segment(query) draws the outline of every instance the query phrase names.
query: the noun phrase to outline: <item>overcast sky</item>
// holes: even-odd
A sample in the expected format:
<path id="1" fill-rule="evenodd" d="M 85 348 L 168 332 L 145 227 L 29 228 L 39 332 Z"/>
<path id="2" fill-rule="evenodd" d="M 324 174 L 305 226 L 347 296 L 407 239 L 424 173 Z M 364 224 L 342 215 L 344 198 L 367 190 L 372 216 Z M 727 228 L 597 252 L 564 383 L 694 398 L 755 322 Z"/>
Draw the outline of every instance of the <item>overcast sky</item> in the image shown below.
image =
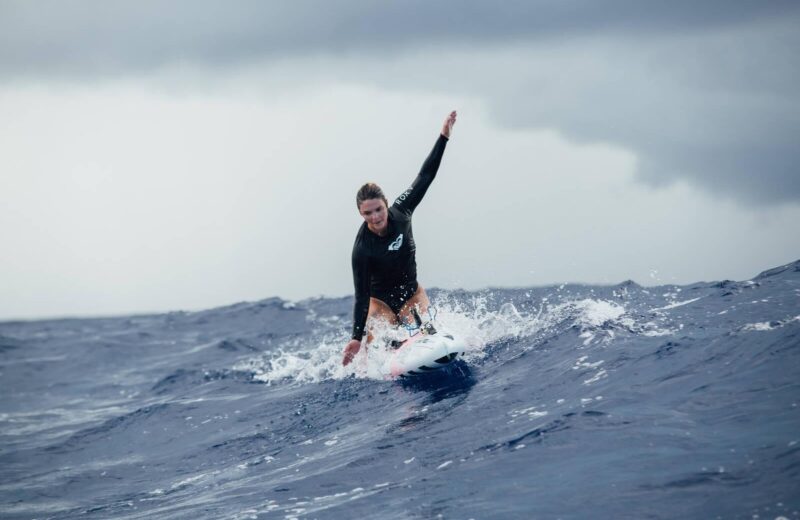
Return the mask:
<path id="1" fill-rule="evenodd" d="M 274 296 L 290 299 L 351 294 L 350 250 L 360 221 L 353 197 L 363 181 L 378 181 L 391 199 L 408 186 L 433 144 L 446 114 L 456 108 L 460 116 L 436 180 L 414 216 L 420 283 L 445 288 L 540 285 L 570 281 L 613 284 L 629 278 L 646 285 L 754 276 L 761 270 L 800 258 L 800 179 L 797 137 L 800 133 L 800 2 L 478 1 L 405 2 L 13 1 L 0 2 L 0 319 L 90 315 L 201 308 Z"/>

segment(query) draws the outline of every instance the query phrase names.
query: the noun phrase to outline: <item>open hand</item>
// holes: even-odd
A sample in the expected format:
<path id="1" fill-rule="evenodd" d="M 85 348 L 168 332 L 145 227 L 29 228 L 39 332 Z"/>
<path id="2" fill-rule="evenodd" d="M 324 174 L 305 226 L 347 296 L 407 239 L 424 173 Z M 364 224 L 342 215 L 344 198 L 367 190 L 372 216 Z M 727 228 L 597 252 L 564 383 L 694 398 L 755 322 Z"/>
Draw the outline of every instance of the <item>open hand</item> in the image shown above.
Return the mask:
<path id="1" fill-rule="evenodd" d="M 444 122 L 441 133 L 444 136 L 449 139 L 452 129 L 456 121 L 457 113 L 454 109 L 447 117 Z"/>
<path id="2" fill-rule="evenodd" d="M 352 339 L 347 345 L 344 350 L 344 355 L 342 364 L 345 366 L 348 365 L 359 351 L 361 346 L 361 341 L 354 339 Z"/>

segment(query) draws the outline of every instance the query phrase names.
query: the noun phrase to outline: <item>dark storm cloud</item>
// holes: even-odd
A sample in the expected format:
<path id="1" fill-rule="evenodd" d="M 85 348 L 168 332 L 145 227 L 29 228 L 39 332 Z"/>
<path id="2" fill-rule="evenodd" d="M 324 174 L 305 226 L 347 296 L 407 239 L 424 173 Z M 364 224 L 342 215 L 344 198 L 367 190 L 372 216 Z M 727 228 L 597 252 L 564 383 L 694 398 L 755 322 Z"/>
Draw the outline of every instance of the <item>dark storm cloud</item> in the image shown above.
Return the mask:
<path id="1" fill-rule="evenodd" d="M 432 2 L 428 0 L 384 2 L 344 1 L 182 1 L 140 0 L 132 1 L 21 0 L 0 2 L 0 70 L 5 77 L 21 74 L 112 72 L 153 67 L 181 60 L 225 63 L 278 53 L 375 48 L 383 50 L 434 42 L 497 40 L 503 41 L 620 30 L 637 33 L 697 29 L 716 25 L 741 23 L 762 16 L 774 16 L 794 11 L 795 2 L 732 1 L 728 2 L 644 2 L 636 0 L 596 1 L 592 0 L 554 1 L 470 1 Z"/>
<path id="2" fill-rule="evenodd" d="M 517 68 L 498 64 L 485 71 L 454 71 L 462 90 L 485 98 L 500 122 L 517 127 L 553 126 L 574 140 L 611 142 L 632 149 L 639 155 L 641 178 L 658 184 L 681 178 L 714 192 L 752 203 L 797 202 L 800 198 L 796 135 L 800 134 L 800 108 L 796 91 L 800 73 L 798 28 L 800 1 L 646 2 L 637 0 L 595 1 L 407 1 L 403 2 L 325 1 L 220 2 L 198 1 L 0 1 L 0 81 L 58 78 L 81 79 L 135 74 L 182 62 L 214 67 L 260 60 L 321 54 L 336 57 L 351 55 L 394 56 L 413 49 L 490 49 L 497 45 L 550 49 L 564 62 L 521 62 Z M 354 71 L 354 77 L 396 86 L 452 89 L 442 80 L 403 70 L 400 77 L 374 77 L 367 71 Z M 540 92 L 542 84 L 559 85 L 563 90 Z M 493 79 L 482 84 L 480 74 Z"/>

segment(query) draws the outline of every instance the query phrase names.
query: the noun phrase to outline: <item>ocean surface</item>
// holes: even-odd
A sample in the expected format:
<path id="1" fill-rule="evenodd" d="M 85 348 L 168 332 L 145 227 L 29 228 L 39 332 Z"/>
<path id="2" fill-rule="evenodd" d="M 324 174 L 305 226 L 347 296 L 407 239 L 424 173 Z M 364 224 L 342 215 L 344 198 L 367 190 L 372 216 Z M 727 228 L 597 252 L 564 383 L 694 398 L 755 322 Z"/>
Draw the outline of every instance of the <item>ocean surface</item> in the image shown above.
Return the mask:
<path id="1" fill-rule="evenodd" d="M 202 311 L 111 318 L 0 322 L 0 519 L 464 519 L 603 518 L 794 519 L 800 516 L 800 260 L 746 280 L 643 287 L 629 281 L 613 286 L 562 285 L 542 288 L 431 292 L 439 324 L 468 338 L 467 356 L 439 374 L 394 382 L 370 377 L 362 357 L 344 369 L 340 352 L 349 336 L 353 298 L 323 298 L 292 302 L 274 298 Z"/>

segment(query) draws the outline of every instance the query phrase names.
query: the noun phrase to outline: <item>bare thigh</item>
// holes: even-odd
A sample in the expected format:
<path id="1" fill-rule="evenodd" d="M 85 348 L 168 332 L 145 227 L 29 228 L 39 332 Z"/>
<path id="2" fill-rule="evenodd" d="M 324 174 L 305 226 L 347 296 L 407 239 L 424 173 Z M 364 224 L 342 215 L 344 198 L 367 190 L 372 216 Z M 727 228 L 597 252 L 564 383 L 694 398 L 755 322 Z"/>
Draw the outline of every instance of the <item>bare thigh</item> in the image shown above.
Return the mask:
<path id="1" fill-rule="evenodd" d="M 371 297 L 368 314 L 368 329 L 367 342 L 373 342 L 372 326 L 375 321 L 382 321 L 391 325 L 398 325 L 399 323 L 397 316 L 386 303 L 381 300 Z"/>
<path id="2" fill-rule="evenodd" d="M 405 302 L 397 316 L 386 303 L 381 300 L 371 297 L 367 320 L 373 323 L 377 320 L 383 321 L 391 325 L 399 325 L 401 321 L 413 325 L 415 321 L 411 310 L 416 307 L 421 316 L 426 316 L 430 304 L 429 299 L 423 287 L 419 286 L 411 298 Z M 368 326 L 368 332 L 367 341 L 372 343 L 373 337 L 371 323 Z"/>
<path id="3" fill-rule="evenodd" d="M 411 324 L 415 323 L 411 310 L 416 307 L 421 317 L 427 316 L 428 308 L 430 304 L 429 299 L 423 287 L 420 284 L 414 294 L 402 307 L 398 315 L 401 320 L 406 323 Z"/>

